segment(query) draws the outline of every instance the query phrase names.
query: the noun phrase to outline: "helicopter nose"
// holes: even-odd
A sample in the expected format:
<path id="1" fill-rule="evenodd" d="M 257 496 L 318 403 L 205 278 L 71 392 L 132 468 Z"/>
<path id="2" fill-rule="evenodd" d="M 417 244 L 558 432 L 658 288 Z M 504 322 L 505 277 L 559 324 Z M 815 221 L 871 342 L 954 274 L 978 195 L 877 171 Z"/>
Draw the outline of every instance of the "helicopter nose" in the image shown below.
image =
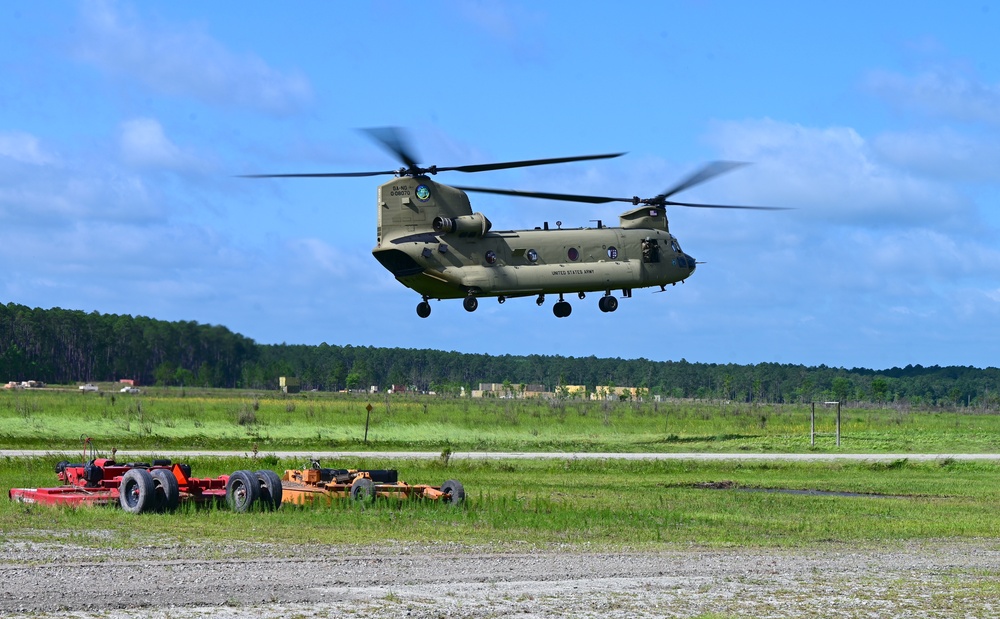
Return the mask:
<path id="1" fill-rule="evenodd" d="M 693 273 L 696 268 L 696 260 L 691 256 L 685 253 L 685 258 L 686 258 L 689 271 Z"/>

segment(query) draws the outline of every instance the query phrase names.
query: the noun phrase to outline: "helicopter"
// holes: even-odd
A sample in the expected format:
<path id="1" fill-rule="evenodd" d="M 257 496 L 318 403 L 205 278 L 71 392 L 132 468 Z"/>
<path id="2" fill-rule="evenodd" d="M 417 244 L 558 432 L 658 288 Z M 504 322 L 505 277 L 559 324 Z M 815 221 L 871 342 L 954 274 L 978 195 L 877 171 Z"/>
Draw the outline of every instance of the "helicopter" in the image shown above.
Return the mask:
<path id="1" fill-rule="evenodd" d="M 617 153 L 445 167 L 421 166 L 401 131 L 395 127 L 364 130 L 403 164 L 399 169 L 361 172 L 249 174 L 244 178 L 336 178 L 390 175 L 394 177 L 377 188 L 378 227 L 374 257 L 400 282 L 422 296 L 415 310 L 422 319 L 431 315 L 430 299 L 462 299 L 465 311 L 475 312 L 480 298 L 495 297 L 501 305 L 509 298 L 534 297 L 537 305 L 543 306 L 547 295 L 559 297 L 552 307 L 556 318 L 569 317 L 573 309 L 566 295 L 577 295 L 582 301 L 588 293 L 599 293 L 598 308 L 604 313 L 616 312 L 619 302 L 613 291 L 620 290 L 623 298 L 631 298 L 633 289 L 659 286 L 661 291 L 692 276 L 699 262 L 683 251 L 676 237 L 669 232 L 666 206 L 763 210 L 786 210 L 780 207 L 701 204 L 672 201 L 670 196 L 746 164 L 740 162 L 718 161 L 709 163 L 660 194 L 650 198 L 622 198 L 446 185 L 430 178 L 442 172 L 471 173 L 525 167 L 616 158 L 626 153 Z M 468 192 L 596 204 L 624 202 L 633 206 L 619 216 L 619 227 L 610 227 L 597 219 L 596 227 L 580 228 L 550 228 L 548 222 L 531 230 L 494 230 L 492 222 L 481 212 L 473 212 Z"/>

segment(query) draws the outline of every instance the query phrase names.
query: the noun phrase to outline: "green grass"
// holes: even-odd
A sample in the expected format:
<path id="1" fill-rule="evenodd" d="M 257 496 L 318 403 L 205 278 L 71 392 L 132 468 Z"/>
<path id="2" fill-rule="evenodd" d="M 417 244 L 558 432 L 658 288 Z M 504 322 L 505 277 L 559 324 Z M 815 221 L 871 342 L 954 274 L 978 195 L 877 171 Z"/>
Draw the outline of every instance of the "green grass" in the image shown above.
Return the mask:
<path id="1" fill-rule="evenodd" d="M 799 547 L 820 544 L 870 544 L 944 538 L 994 539 L 1000 536 L 1000 521 L 994 512 L 1000 496 L 996 482 L 1000 465 L 986 461 L 960 461 L 872 463 L 721 462 L 592 460 L 459 461 L 362 459 L 350 462 L 330 462 L 325 465 L 399 469 L 401 478 L 409 482 L 439 484 L 450 477 L 463 481 L 470 500 L 459 509 L 438 503 L 381 501 L 365 509 L 344 500 L 323 507 L 285 507 L 273 513 L 234 514 L 223 509 L 183 507 L 178 513 L 132 516 L 112 507 L 57 508 L 0 501 L 0 533 L 9 540 L 58 541 L 96 547 L 168 544 L 195 545 L 212 541 L 214 553 L 265 552 L 257 545 L 241 546 L 241 542 L 280 542 L 283 554 L 311 544 L 428 543 L 456 542 L 513 548 L 570 546 L 589 549 L 711 546 Z M 54 485 L 54 457 L 0 459 L 0 487 Z M 191 461 L 195 476 L 212 476 L 245 468 L 278 470 L 300 465 L 267 456 L 260 458 L 196 458 Z M 888 495 L 882 497 L 824 496 L 763 492 L 759 489 L 810 489 Z M 709 482 L 732 487 L 722 490 L 698 487 Z"/>
<path id="2" fill-rule="evenodd" d="M 898 453 L 993 453 L 1000 449 L 1000 416 L 970 411 L 912 411 L 889 409 L 844 409 L 842 416 L 842 446 L 837 448 L 830 433 L 834 430 L 834 411 L 817 406 L 817 431 L 828 435 L 818 437 L 816 448 L 809 444 L 810 411 L 808 405 L 755 405 L 702 402 L 655 403 L 515 400 L 311 393 L 294 395 L 226 390 L 152 389 L 136 396 L 114 392 L 81 394 L 71 387 L 63 391 L 0 392 L 0 449 L 77 449 L 82 433 L 94 437 L 104 449 L 217 449 L 253 451 L 308 450 L 369 450 L 456 451 L 721 452 L 794 453 L 811 452 Z M 370 403 L 373 407 L 365 443 L 366 407 Z"/>
<path id="3" fill-rule="evenodd" d="M 182 508 L 177 514 L 132 516 L 111 508 L 65 509 L 0 502 L 0 535 L 9 540 L 68 540 L 86 546 L 210 543 L 207 553 L 273 552 L 247 542 L 281 541 L 281 554 L 312 544 L 356 544 L 406 542 L 602 548 L 850 545 L 946 538 L 991 539 L 1000 538 L 998 462 L 961 460 L 873 462 L 542 460 L 383 460 L 364 458 L 323 465 L 354 468 L 397 468 L 406 482 L 438 484 L 452 477 L 464 482 L 470 500 L 462 509 L 424 502 L 384 502 L 366 510 L 342 501 L 326 507 L 284 508 L 274 513 L 234 514 L 222 509 Z M 260 457 L 192 459 L 195 476 L 210 477 L 240 469 L 296 469 L 304 463 L 278 460 L 279 450 L 466 450 L 675 452 L 992 453 L 1000 443 L 1000 416 L 950 411 L 844 410 L 841 448 L 828 435 L 809 447 L 809 408 L 804 406 L 756 406 L 698 402 L 640 403 L 448 399 L 429 396 L 359 396 L 317 393 L 291 395 L 215 390 L 152 389 L 142 394 L 83 394 L 71 390 L 0 393 L 0 448 L 48 450 L 66 455 L 0 459 L 0 489 L 57 485 L 52 468 L 58 459 L 79 460 L 81 435 L 90 435 L 105 454 L 113 448 L 154 452 L 182 449 L 231 450 Z M 832 496 L 760 491 L 767 489 L 814 489 L 886 496 Z M 833 431 L 833 411 L 819 410 L 819 432 Z M 368 403 L 373 405 L 367 445 L 363 440 Z"/>

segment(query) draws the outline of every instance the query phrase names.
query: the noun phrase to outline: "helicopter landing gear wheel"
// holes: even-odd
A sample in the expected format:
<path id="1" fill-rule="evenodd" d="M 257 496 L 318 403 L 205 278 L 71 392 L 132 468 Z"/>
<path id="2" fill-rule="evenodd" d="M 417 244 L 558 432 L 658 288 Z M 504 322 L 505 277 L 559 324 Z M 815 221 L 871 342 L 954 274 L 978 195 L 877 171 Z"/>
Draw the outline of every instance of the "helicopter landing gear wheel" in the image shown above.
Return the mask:
<path id="1" fill-rule="evenodd" d="M 498 296 L 498 303 L 500 304 L 504 304 L 506 301 L 506 297 L 502 295 Z"/>
<path id="2" fill-rule="evenodd" d="M 539 294 L 536 300 L 536 305 L 541 306 L 544 304 L 545 300 L 544 294 Z"/>
<path id="3" fill-rule="evenodd" d="M 416 309 L 417 315 L 421 318 L 427 318 L 431 313 L 431 308 L 428 302 L 424 300 L 417 305 Z"/>
<path id="4" fill-rule="evenodd" d="M 463 301 L 463 305 L 464 309 L 468 312 L 473 312 L 477 309 L 478 305 L 478 301 L 476 297 L 471 295 L 466 297 Z"/>
<path id="5" fill-rule="evenodd" d="M 571 314 L 572 310 L 572 306 L 568 302 L 564 301 L 560 301 L 553 305 L 553 311 L 554 315 L 558 318 L 562 318 L 567 317 Z"/>
<path id="6" fill-rule="evenodd" d="M 586 295 L 584 291 L 583 293 L 582 291 L 578 293 L 578 298 L 582 300 L 585 299 Z"/>
<path id="7" fill-rule="evenodd" d="M 614 312 L 618 307 L 618 299 L 611 295 L 607 295 L 602 297 L 599 301 L 599 309 L 603 312 Z"/>

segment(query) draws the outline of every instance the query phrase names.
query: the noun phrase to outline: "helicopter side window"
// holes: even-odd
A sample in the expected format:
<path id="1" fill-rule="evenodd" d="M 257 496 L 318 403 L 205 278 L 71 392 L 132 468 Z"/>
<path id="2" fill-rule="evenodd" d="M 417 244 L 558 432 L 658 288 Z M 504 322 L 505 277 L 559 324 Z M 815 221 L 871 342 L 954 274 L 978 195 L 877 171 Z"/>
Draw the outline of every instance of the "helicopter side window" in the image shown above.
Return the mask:
<path id="1" fill-rule="evenodd" d="M 675 239 L 671 239 L 671 246 L 672 250 L 676 253 L 681 253 L 681 249 L 679 245 Z"/>
<path id="2" fill-rule="evenodd" d="M 658 263 L 660 260 L 660 249 L 657 240 L 648 238 L 642 241 L 642 254 L 644 263 Z"/>

